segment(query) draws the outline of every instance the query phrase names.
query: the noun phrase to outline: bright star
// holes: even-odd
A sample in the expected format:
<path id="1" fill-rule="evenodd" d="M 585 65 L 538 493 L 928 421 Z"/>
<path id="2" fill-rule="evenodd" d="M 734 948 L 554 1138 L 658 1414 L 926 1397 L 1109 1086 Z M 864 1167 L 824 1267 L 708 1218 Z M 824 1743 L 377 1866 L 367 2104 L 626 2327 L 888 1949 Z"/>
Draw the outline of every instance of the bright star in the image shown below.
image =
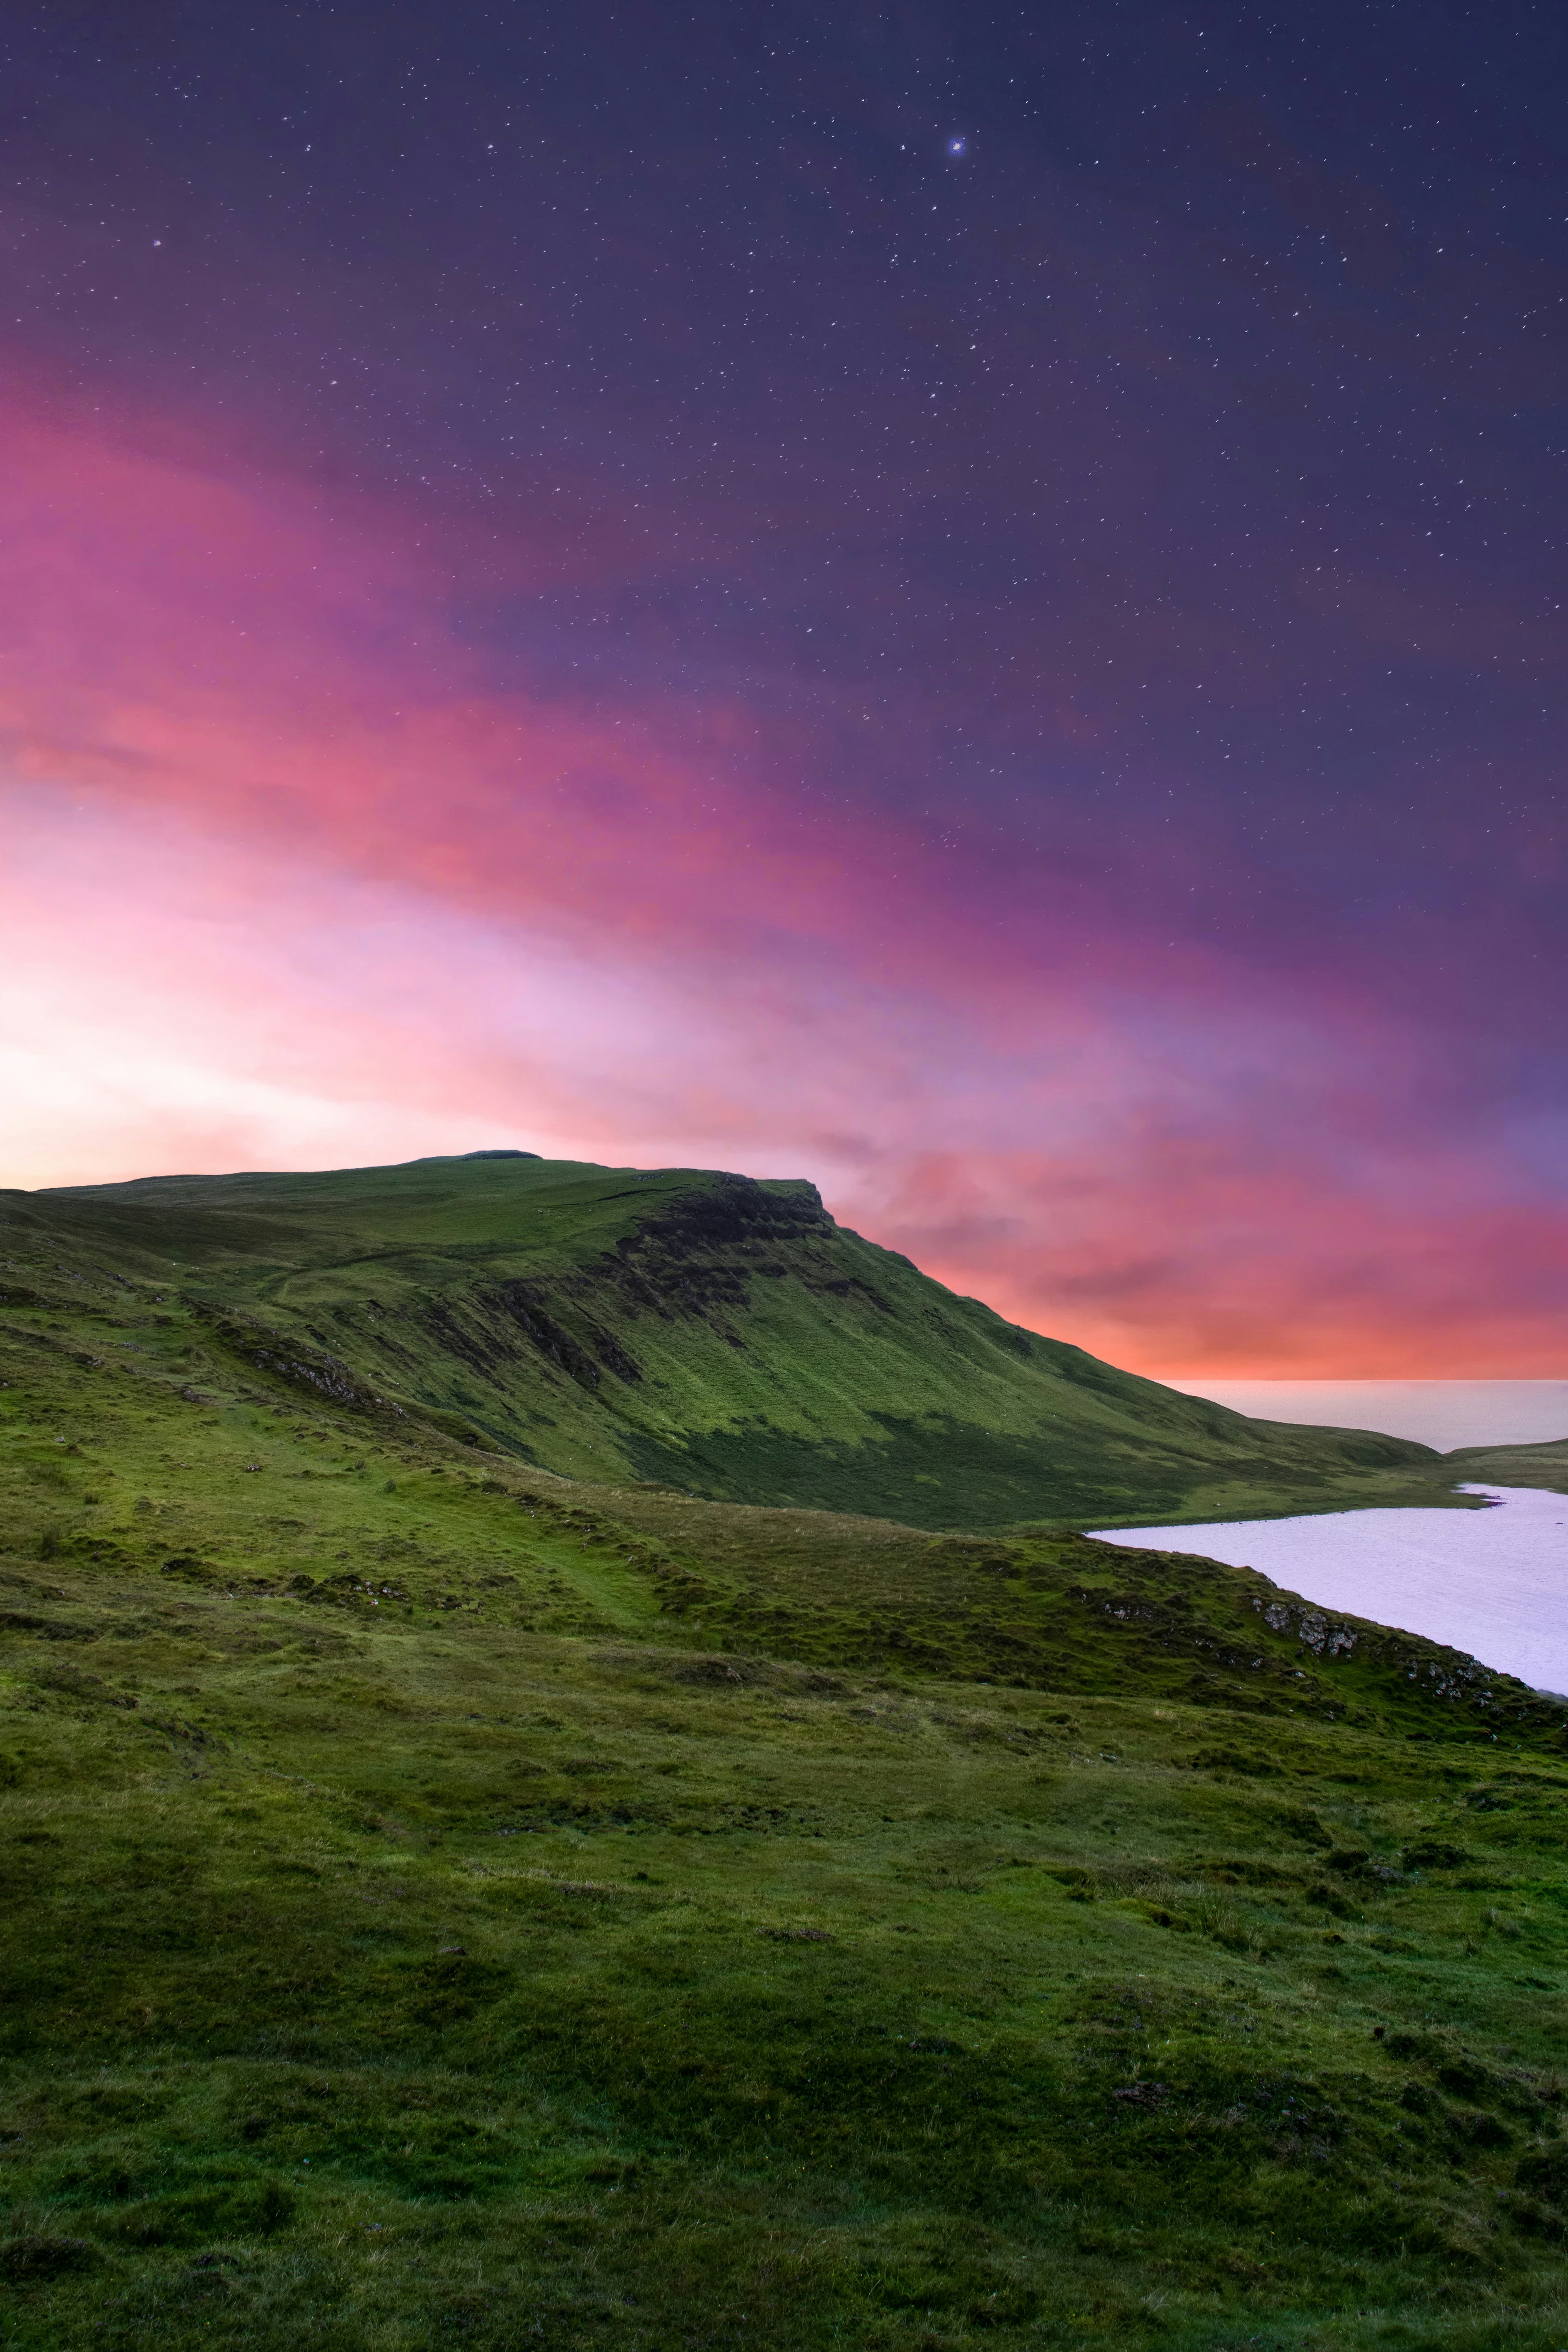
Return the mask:
<path id="1" fill-rule="evenodd" d="M 947 144 L 947 152 L 953 157 L 962 157 L 966 153 L 967 141 L 963 136 L 956 136 L 950 139 Z"/>

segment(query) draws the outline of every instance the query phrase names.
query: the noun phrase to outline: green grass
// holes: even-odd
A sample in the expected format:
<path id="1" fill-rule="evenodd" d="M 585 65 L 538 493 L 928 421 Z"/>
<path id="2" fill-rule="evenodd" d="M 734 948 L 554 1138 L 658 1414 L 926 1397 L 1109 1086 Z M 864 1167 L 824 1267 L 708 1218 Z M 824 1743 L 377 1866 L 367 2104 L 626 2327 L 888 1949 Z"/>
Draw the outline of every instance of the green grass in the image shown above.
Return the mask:
<path id="1" fill-rule="evenodd" d="M 832 1222 L 811 1186 L 679 1170 L 647 1172 L 485 1155 L 337 1173 L 169 1179 L 0 1198 L 0 1274 L 19 1328 L 67 1329 L 92 1354 L 124 1347 L 117 1332 L 138 1300 L 164 1317 L 146 1343 L 195 1375 L 238 1357 L 310 1394 L 374 1408 L 377 1400 L 561 1475 L 615 1484 L 650 1479 L 713 1499 L 871 1513 L 933 1528 L 1152 1524 L 1381 1503 L 1452 1501 L 1453 1473 L 1428 1448 L 1373 1433 L 1260 1423 L 1101 1364 L 1078 1349 L 1021 1329 Z"/>
<path id="2" fill-rule="evenodd" d="M 42 1259 L 36 1226 L 0 1315 L 0 2343 L 20 2347 L 1297 2347 L 1552 2352 L 1568 2340 L 1563 2046 L 1568 1948 L 1563 1714 L 1435 1645 L 1309 1610 L 1245 1572 L 1026 1528 L 975 1536 L 552 1475 L 450 1437 L 415 1410 L 301 1384 L 303 1353 L 258 1364 L 243 1317 L 161 1288 L 128 1243 Z"/>

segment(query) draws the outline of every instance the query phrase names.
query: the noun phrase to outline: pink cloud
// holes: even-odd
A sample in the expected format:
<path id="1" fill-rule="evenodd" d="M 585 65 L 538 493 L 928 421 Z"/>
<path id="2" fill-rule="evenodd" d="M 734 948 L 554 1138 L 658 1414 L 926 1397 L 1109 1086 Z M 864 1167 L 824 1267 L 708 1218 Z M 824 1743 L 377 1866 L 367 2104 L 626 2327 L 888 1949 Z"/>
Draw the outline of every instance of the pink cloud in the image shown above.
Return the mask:
<path id="1" fill-rule="evenodd" d="M 0 908 L 5 937 L 0 1181 L 26 1183 L 243 1163 L 321 1165 L 508 1141 L 573 1155 L 815 1175 L 845 1218 L 1016 1317 L 1138 1366 L 1173 1372 L 1559 1371 L 1564 1226 L 1544 1204 L 1512 1202 L 1493 1157 L 1416 1132 L 1420 1045 L 1335 978 L 1301 992 L 1191 943 L 1152 937 L 1049 858 L 928 849 L 901 821 L 793 803 L 760 780 L 780 746 L 740 700 L 594 707 L 493 688 L 444 623 L 451 546 L 420 550 L 395 515 L 340 507 L 192 437 L 182 450 L 16 402 L 0 419 Z"/>

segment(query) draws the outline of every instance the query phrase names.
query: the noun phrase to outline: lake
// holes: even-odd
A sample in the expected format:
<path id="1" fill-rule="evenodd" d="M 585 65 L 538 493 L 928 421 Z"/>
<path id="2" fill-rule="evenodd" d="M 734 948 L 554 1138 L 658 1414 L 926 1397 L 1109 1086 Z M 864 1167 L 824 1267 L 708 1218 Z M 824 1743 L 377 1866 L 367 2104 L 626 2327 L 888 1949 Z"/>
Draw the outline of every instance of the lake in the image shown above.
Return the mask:
<path id="1" fill-rule="evenodd" d="M 1460 1650 L 1552 1694 L 1568 1694 L 1568 1497 L 1536 1488 L 1464 1486 L 1458 1491 L 1491 1497 L 1491 1507 L 1480 1509 L 1389 1508 L 1208 1525 L 1099 1531 L 1100 1539 L 1130 1548 L 1187 1552 L 1252 1569 L 1320 1606 L 1402 1628 Z"/>

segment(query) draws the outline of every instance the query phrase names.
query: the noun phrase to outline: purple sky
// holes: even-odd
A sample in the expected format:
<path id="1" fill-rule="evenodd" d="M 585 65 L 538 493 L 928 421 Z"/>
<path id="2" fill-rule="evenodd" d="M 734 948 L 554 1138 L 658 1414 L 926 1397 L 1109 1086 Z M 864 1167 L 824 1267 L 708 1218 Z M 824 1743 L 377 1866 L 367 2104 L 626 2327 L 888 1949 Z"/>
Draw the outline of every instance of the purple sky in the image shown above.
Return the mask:
<path id="1" fill-rule="evenodd" d="M 1022 1319 L 1153 1371 L 1555 1375 L 1568 1370 L 1568 1139 L 1562 1045 L 1568 25 L 1544 9 L 1331 6 L 1287 17 L 1172 8 L 288 6 L 48 7 L 12 14 L 5 38 L 0 415 L 0 897 L 14 950 L 0 984 L 0 1181 L 388 1157 L 482 1143 L 815 1176 L 839 1214 Z"/>

